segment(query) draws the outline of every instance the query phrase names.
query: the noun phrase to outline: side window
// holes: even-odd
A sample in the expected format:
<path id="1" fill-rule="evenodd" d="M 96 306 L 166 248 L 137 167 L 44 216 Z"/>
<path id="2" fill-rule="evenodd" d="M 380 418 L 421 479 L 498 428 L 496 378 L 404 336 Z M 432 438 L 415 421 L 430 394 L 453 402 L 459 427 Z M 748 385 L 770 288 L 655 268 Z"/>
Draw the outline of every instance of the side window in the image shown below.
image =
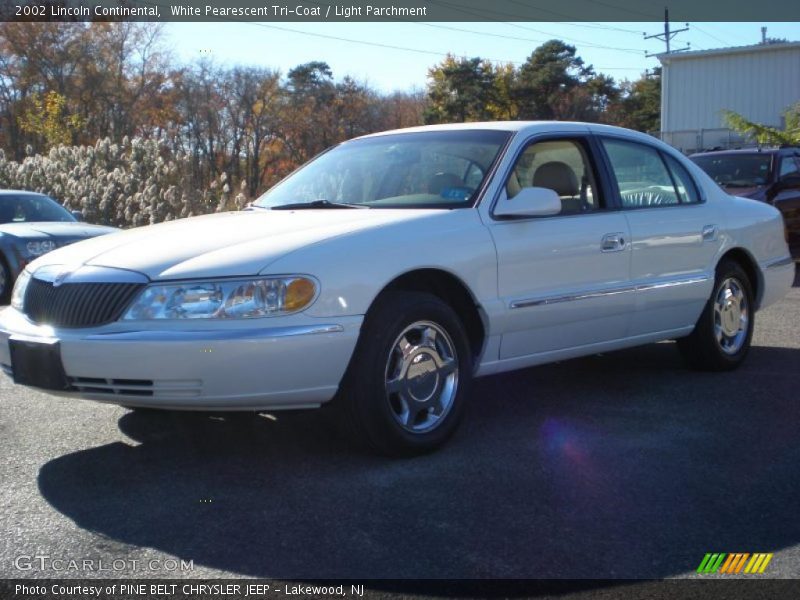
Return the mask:
<path id="1" fill-rule="evenodd" d="M 673 177 L 679 198 L 681 203 L 700 203 L 700 197 L 696 185 L 686 169 L 673 157 L 666 154 L 662 154 Z"/>
<path id="2" fill-rule="evenodd" d="M 575 214 L 595 211 L 600 208 L 596 182 L 586 148 L 579 140 L 548 140 L 529 145 L 519 157 L 506 184 L 507 197 L 511 200 L 525 187 L 542 187 L 554 190 L 562 200 L 562 210 L 560 214 Z"/>
<path id="3" fill-rule="evenodd" d="M 669 172 L 658 151 L 646 145 L 612 139 L 604 139 L 602 143 L 606 151 L 617 182 L 623 208 L 629 208 L 672 205 L 679 204 L 679 198 Z"/>
<path id="4" fill-rule="evenodd" d="M 798 169 L 798 165 L 796 159 L 790 156 L 785 156 L 781 159 L 781 163 L 779 173 L 779 179 L 783 179 L 785 177 L 795 175 L 800 175 L 800 169 Z"/>

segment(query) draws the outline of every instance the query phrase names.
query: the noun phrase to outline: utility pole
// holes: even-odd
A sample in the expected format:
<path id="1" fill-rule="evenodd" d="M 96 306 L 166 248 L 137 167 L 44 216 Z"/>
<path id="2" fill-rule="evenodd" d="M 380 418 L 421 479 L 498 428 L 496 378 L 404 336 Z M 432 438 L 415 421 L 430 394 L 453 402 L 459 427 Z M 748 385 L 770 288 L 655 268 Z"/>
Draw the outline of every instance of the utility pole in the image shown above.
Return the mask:
<path id="1" fill-rule="evenodd" d="M 677 52 L 685 51 L 690 49 L 690 44 L 688 44 L 684 47 L 676 50 L 671 50 L 671 40 L 676 37 L 679 33 L 684 32 L 689 30 L 689 25 L 687 22 L 685 28 L 674 30 L 670 28 L 669 11 L 667 7 L 665 7 L 664 14 L 664 32 L 662 33 L 649 35 L 643 34 L 645 39 L 657 39 L 664 42 L 666 46 L 666 54 Z M 646 57 L 651 57 L 662 53 L 646 53 Z"/>

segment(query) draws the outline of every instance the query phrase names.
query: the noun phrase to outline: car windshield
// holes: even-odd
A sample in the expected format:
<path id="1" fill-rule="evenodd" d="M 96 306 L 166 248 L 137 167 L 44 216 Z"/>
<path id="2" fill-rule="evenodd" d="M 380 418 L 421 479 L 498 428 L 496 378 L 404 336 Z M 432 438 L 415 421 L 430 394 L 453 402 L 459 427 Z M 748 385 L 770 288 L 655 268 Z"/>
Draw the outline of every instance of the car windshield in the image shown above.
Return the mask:
<path id="1" fill-rule="evenodd" d="M 76 220 L 70 213 L 54 200 L 44 195 L 30 194 L 8 195 L 0 193 L 0 224 L 20 222 L 72 222 Z"/>
<path id="2" fill-rule="evenodd" d="M 755 153 L 736 153 L 738 154 L 696 156 L 690 158 L 720 185 L 724 187 L 756 187 L 769 183 L 772 161 L 771 154 Z"/>
<path id="3" fill-rule="evenodd" d="M 471 206 L 477 192 L 512 132 L 493 130 L 471 130 L 467 131 L 434 131 L 383 135 L 346 142 L 324 153 L 294 173 L 260 197 L 253 205 L 264 208 L 277 208 L 290 205 L 294 208 L 305 205 L 311 208 L 334 208 L 352 206 L 376 208 L 459 208 Z"/>

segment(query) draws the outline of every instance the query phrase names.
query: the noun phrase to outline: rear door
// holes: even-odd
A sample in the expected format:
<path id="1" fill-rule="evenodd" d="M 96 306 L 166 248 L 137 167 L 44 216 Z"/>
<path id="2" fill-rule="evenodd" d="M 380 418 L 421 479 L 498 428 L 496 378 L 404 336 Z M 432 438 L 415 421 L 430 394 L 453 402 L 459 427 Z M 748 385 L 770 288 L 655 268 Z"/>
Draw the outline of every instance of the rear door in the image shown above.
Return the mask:
<path id="1" fill-rule="evenodd" d="M 710 295 L 713 286 L 714 262 L 721 244 L 719 232 L 721 216 L 715 207 L 704 202 L 700 189 L 677 158 L 647 143 L 621 137 L 601 136 L 601 142 L 613 181 L 616 200 L 629 225 L 632 245 L 631 268 L 632 283 L 636 289 L 635 309 L 630 328 L 630 336 L 640 336 L 672 331 L 694 325 Z"/>

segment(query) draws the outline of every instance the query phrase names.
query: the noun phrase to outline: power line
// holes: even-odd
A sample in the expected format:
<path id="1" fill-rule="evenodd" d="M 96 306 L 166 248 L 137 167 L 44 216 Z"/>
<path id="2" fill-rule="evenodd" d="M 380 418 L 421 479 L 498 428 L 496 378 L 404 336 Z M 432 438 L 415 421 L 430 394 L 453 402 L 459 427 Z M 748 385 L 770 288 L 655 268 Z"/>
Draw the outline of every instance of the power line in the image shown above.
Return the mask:
<path id="1" fill-rule="evenodd" d="M 540 40 L 487 32 L 478 31 L 434 23 L 411 21 L 395 17 L 388 17 L 389 20 L 400 23 L 408 23 L 446 30 L 456 31 L 497 38 L 528 42 L 536 44 L 540 44 L 548 40 Z M 619 48 L 594 44 L 580 40 L 569 38 L 541 30 L 518 26 L 512 23 L 506 23 L 499 21 L 494 21 L 503 24 L 510 25 L 547 36 L 547 39 L 551 39 L 555 36 L 581 44 L 587 47 L 592 47 L 627 53 L 639 53 L 643 52 L 642 50 L 627 48 Z M 300 0 L 322 7 L 330 8 L 328 3 L 315 0 Z M 461 10 L 460 8 L 450 5 L 450 6 L 467 14 L 478 14 L 473 12 Z M 641 32 L 630 30 L 624 30 L 620 29 L 620 31 L 639 34 Z M 498 14 L 508 14 L 506 13 L 495 13 Z"/>
<path id="2" fill-rule="evenodd" d="M 379 47 L 393 50 L 406 51 L 430 55 L 441 56 L 445 57 L 458 54 L 454 52 L 440 52 L 374 42 L 324 34 L 299 30 L 281 26 L 256 22 L 242 21 L 245 23 L 256 26 L 316 37 L 346 42 Z M 507 64 L 509 63 L 519 65 L 524 64 L 524 61 L 518 61 L 480 57 L 485 60 L 495 63 Z M 599 70 L 635 70 L 640 67 L 595 67 Z"/>
<path id="3" fill-rule="evenodd" d="M 243 24 L 314 37 L 387 49 L 443 57 L 456 55 L 456 52 L 440 52 L 409 47 L 370 41 L 301 30 L 283 26 L 245 20 L 232 17 L 214 19 L 217 21 Z M 519 61 L 481 57 L 483 59 L 494 63 L 522 65 L 525 61 Z M 639 67 L 595 67 L 599 70 L 635 70 Z M 157 1 L 133 0 L 138 4 L 158 6 Z"/>
<path id="4" fill-rule="evenodd" d="M 677 50 L 671 50 L 671 42 L 678 34 L 689 30 L 688 22 L 683 29 L 674 30 L 670 28 L 669 13 L 668 8 L 664 8 L 664 33 L 645 35 L 643 39 L 656 39 L 665 43 L 667 55 L 673 52 L 678 52 L 691 49 L 689 44 L 684 47 Z M 649 57 L 655 56 L 660 53 L 647 53 L 646 56 Z"/>
<path id="5" fill-rule="evenodd" d="M 643 50 L 630 48 L 623 48 L 597 44 L 578 39 L 524 26 L 514 23 L 488 17 L 486 13 L 491 13 L 500 16 L 514 18 L 524 18 L 519 15 L 493 10 L 489 11 L 476 12 L 443 0 L 428 0 L 432 3 L 441 5 L 464 14 L 468 14 L 500 23 L 520 29 L 558 38 L 580 44 L 589 47 L 632 53 L 641 54 Z"/>
<path id="6" fill-rule="evenodd" d="M 556 34 L 550 34 L 546 31 L 541 33 L 547 33 L 546 39 L 534 39 L 489 32 L 485 32 L 434 23 L 420 22 L 400 21 L 407 23 L 441 29 L 454 31 L 468 33 L 490 37 L 541 44 L 554 37 L 560 37 Z M 633 52 L 633 50 L 608 48 L 610 50 L 628 53 Z M 635 51 L 638 53 L 642 51 Z M 584 43 L 583 45 L 588 45 Z"/>
<path id="7" fill-rule="evenodd" d="M 723 40 L 717 36 L 706 30 L 700 27 L 696 23 L 691 25 L 698 31 L 724 45 L 730 45 L 729 43 Z"/>
<path id="8" fill-rule="evenodd" d="M 576 23 L 570 22 L 569 25 L 577 27 L 617 31 L 627 33 L 635 34 L 637 35 L 641 33 L 640 31 L 602 24 L 594 22 L 584 23 Z M 574 16 L 536 6 L 536 10 L 559 17 L 564 17 L 571 20 Z M 523 7 L 530 8 L 530 4 L 519 0 L 506 0 L 506 1 Z"/>
<path id="9" fill-rule="evenodd" d="M 241 22 L 265 28 L 283 31 L 297 34 L 339 41 L 389 49 L 438 56 L 446 56 L 451 55 L 454 53 L 432 51 L 408 47 L 356 39 L 348 38 L 315 32 L 311 32 L 275 25 L 249 21 L 241 21 Z M 504 63 L 523 64 L 523 62 L 507 60 L 488 58 L 483 59 L 498 63 Z"/>

